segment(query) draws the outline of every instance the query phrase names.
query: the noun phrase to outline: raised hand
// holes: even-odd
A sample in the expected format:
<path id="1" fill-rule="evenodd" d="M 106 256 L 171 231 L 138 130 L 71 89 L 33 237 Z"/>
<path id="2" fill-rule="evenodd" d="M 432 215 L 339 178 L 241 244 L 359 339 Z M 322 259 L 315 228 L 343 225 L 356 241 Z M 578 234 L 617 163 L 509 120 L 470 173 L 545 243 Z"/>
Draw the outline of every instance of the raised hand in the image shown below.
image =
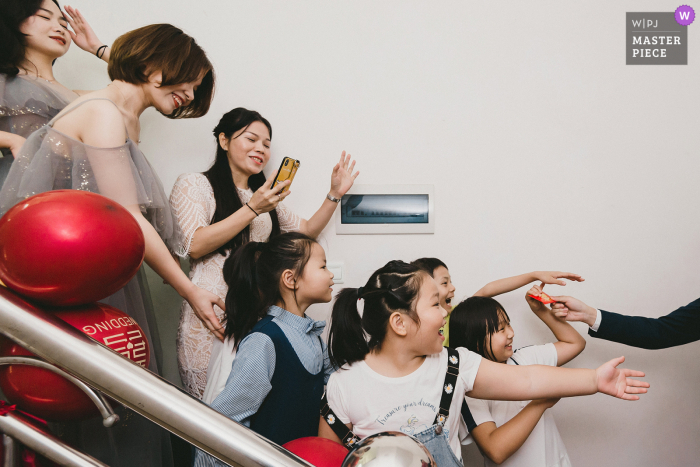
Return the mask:
<path id="1" fill-rule="evenodd" d="M 572 273 L 567 272 L 553 271 L 539 271 L 534 273 L 536 279 L 540 281 L 544 284 L 548 284 L 564 286 L 567 284 L 562 279 L 567 279 L 571 281 L 582 282 L 585 280 L 580 275 Z"/>
<path id="2" fill-rule="evenodd" d="M 540 296 L 542 292 L 544 287 L 544 282 L 539 285 L 535 285 L 530 288 L 527 292 L 525 298 L 532 311 L 536 312 L 545 311 L 549 310 L 543 303 L 531 297 L 531 295 L 536 296 Z"/>
<path id="3" fill-rule="evenodd" d="M 281 201 L 291 194 L 289 190 L 280 194 L 280 191 L 292 183 L 288 179 L 281 183 L 277 184 L 274 188 L 270 188 L 277 175 L 277 171 L 275 171 L 258 190 L 257 189 L 247 204 L 259 214 L 272 211 L 276 208 Z"/>
<path id="4" fill-rule="evenodd" d="M 83 50 L 92 54 L 96 53 L 99 47 L 105 44 L 99 40 L 89 24 L 78 9 L 66 5 L 65 10 L 67 14 L 66 19 L 71 27 L 72 28 L 69 32 L 74 43 Z M 102 56 L 106 59 L 107 57 Z"/>
<path id="5" fill-rule="evenodd" d="M 342 198 L 352 186 L 360 171 L 353 173 L 356 161 L 351 161 L 351 155 L 343 151 L 340 160 L 333 170 L 331 178 L 331 182 L 330 195 L 338 199 Z"/>
<path id="6" fill-rule="evenodd" d="M 618 369 L 617 366 L 624 362 L 625 357 L 618 357 L 604 364 L 596 370 L 598 392 L 610 395 L 625 400 L 639 400 L 638 394 L 644 394 L 650 386 L 648 383 L 634 379 L 632 377 L 645 377 L 644 373 L 640 371 L 625 369 Z"/>
<path id="7" fill-rule="evenodd" d="M 552 311 L 554 315 L 567 321 L 572 321 L 585 322 L 589 327 L 594 325 L 597 316 L 597 312 L 595 308 L 590 307 L 581 301 L 575 298 L 567 296 L 552 296 L 552 298 L 558 302 L 552 305 Z"/>

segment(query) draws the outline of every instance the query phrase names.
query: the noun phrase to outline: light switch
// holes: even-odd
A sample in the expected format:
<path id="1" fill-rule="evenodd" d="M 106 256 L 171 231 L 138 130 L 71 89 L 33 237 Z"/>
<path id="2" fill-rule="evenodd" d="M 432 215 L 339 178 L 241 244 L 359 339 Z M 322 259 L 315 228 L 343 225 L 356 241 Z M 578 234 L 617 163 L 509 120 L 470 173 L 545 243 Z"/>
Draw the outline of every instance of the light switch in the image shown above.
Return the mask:
<path id="1" fill-rule="evenodd" d="M 343 276 L 344 262 L 334 261 L 328 261 L 327 264 L 327 268 L 335 275 L 333 280 L 336 284 L 340 284 L 344 283 Z"/>

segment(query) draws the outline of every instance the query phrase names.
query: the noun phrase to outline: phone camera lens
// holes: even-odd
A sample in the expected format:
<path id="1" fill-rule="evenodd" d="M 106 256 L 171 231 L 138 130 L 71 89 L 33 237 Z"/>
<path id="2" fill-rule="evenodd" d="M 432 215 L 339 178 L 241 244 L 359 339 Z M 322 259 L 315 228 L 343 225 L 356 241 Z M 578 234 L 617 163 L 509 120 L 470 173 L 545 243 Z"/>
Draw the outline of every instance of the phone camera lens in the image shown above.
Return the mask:
<path id="1" fill-rule="evenodd" d="M 289 162 L 289 160 L 285 160 L 285 164 L 283 165 L 287 166 Z"/>

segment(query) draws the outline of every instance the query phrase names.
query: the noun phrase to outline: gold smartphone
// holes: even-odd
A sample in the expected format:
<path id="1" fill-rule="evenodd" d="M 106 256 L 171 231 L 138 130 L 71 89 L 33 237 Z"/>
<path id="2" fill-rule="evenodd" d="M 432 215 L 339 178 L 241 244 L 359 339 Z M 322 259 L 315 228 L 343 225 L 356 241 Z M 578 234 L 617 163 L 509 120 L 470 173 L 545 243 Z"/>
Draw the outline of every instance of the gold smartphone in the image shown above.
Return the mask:
<path id="1" fill-rule="evenodd" d="M 294 178 L 297 171 L 300 165 L 300 161 L 287 157 L 282 160 L 280 167 L 278 171 L 275 179 L 272 185 L 272 189 L 278 184 L 288 180 L 291 182 L 283 189 L 279 192 L 280 194 L 288 191 Z"/>

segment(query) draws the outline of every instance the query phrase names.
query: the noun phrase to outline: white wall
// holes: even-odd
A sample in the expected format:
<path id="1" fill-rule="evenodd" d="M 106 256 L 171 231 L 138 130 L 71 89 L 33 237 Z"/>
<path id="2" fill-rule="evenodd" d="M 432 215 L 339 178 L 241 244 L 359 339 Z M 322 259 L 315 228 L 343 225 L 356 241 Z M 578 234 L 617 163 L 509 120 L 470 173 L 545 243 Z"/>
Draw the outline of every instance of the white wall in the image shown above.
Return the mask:
<path id="1" fill-rule="evenodd" d="M 700 245 L 698 127 L 700 38 L 697 24 L 689 26 L 689 66 L 625 66 L 625 11 L 674 11 L 678 1 L 563 2 L 359 1 L 166 1 L 122 0 L 116 3 L 74 0 L 105 41 L 113 41 L 121 32 L 153 22 L 171 22 L 184 28 L 206 49 L 216 67 L 219 88 L 209 115 L 194 121 L 170 121 L 151 111 L 142 117 L 142 147 L 169 189 L 180 173 L 206 170 L 214 154 L 213 128 L 223 112 L 239 105 L 258 110 L 270 120 L 274 128 L 272 169 L 284 155 L 303 160 L 288 203 L 303 216 L 311 216 L 327 191 L 330 170 L 343 148 L 357 157 L 361 183 L 434 183 L 437 215 L 436 234 L 417 236 L 336 236 L 332 224 L 323 233 L 329 259 L 345 261 L 348 286 L 361 286 L 371 272 L 389 260 L 436 256 L 448 263 L 461 299 L 491 280 L 535 269 L 561 269 L 582 273 L 587 282 L 568 286 L 565 291 L 599 307 L 627 314 L 660 316 L 698 297 Z M 700 342 L 664 351 L 644 351 L 589 338 L 587 350 L 570 366 L 595 367 L 614 356 L 626 355 L 629 367 L 645 370 L 653 389 L 640 402 L 628 403 L 599 395 L 562 401 L 553 409 L 574 465 L 667 466 L 695 465 L 699 456 L 700 406 L 696 401 L 700 367 L 692 354 L 700 349 Z M 58 79 L 75 88 L 99 88 L 107 83 L 103 64 L 74 48 L 56 65 Z M 521 290 L 501 298 L 513 320 L 518 346 L 549 341 L 553 336 L 529 313 Z"/>

